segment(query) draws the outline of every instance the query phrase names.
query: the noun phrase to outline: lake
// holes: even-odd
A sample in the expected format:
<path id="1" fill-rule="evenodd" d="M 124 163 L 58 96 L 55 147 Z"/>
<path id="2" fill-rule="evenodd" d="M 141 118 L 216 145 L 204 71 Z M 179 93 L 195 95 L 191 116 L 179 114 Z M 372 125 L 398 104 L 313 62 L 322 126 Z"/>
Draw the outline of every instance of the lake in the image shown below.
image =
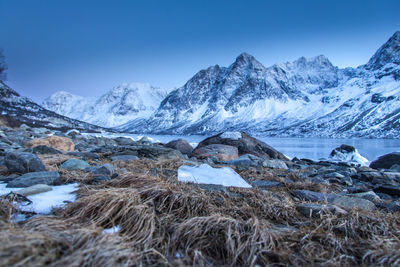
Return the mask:
<path id="1" fill-rule="evenodd" d="M 314 160 L 318 160 L 323 158 L 327 158 L 332 150 L 342 144 L 352 145 L 357 149 L 359 153 L 370 161 L 374 161 L 377 157 L 387 153 L 400 151 L 400 139 L 362 139 L 358 138 L 346 139 L 307 138 L 287 138 L 265 137 L 256 137 L 259 139 L 270 145 L 290 158 L 296 157 L 301 158 L 306 158 Z M 194 147 L 201 141 L 208 137 L 203 135 L 180 136 L 176 135 L 146 135 L 155 142 L 159 142 L 166 143 L 172 140 L 180 138 L 187 140 Z M 110 134 L 109 136 L 128 136 L 133 138 L 136 140 L 140 139 L 143 135 L 135 134 Z"/>

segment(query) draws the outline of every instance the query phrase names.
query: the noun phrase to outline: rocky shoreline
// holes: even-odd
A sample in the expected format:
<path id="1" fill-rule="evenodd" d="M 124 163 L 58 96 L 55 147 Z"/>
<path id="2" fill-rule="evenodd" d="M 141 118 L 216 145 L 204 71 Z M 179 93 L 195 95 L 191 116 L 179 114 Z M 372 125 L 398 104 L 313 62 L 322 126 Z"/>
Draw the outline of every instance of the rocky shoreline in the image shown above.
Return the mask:
<path id="1" fill-rule="evenodd" d="M 18 128 L 0 127 L 0 181 L 8 191 L 1 196 L 0 217 L 0 234 L 6 241 L 0 244 L 2 266 L 21 265 L 28 258 L 36 265 L 82 264 L 99 265 L 264 265 L 268 264 L 287 265 L 355 265 L 396 264 L 399 260 L 400 236 L 398 232 L 400 204 L 400 153 L 393 153 L 383 156 L 371 163 L 370 167 L 362 166 L 362 157 L 356 154 L 355 148 L 343 145 L 331 152 L 332 161 L 314 161 L 307 159 L 288 159 L 283 154 L 259 140 L 240 132 L 226 132 L 205 139 L 194 149 L 184 140 L 175 140 L 165 144 L 151 142 L 146 138 L 136 141 L 126 137 L 109 138 L 84 135 L 75 130 L 64 132 L 22 125 Z M 68 195 L 74 197 L 55 207 L 48 214 L 28 210 L 21 205 L 29 206 L 33 202 L 30 198 L 51 192 L 68 185 L 76 185 Z M 216 172 L 222 168 L 232 171 L 250 186 L 226 186 L 218 180 L 229 179 Z M 195 183 L 183 182 L 182 167 L 193 176 Z M 205 174 L 213 183 L 201 183 Z M 103 234 L 106 229 L 119 229 L 111 233 Z M 202 173 L 201 166 L 208 166 Z"/>

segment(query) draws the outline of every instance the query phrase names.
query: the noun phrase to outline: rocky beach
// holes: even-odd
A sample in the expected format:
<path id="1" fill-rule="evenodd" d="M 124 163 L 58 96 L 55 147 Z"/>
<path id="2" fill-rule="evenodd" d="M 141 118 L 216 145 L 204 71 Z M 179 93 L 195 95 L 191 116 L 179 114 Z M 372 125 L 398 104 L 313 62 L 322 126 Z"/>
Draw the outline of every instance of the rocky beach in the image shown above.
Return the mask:
<path id="1" fill-rule="evenodd" d="M 65 131 L 31 127 L 24 124 L 12 127 L 3 120 L 0 133 L 0 190 L 1 194 L 0 219 L 0 264 L 4 266 L 40 265 L 97 266 L 164 265 L 172 266 L 195 265 L 245 265 L 250 266 L 285 265 L 398 265 L 400 260 L 399 212 L 400 208 L 400 153 L 383 155 L 367 166 L 354 147 L 344 145 L 332 149 L 330 160 L 322 161 L 295 158 L 290 159 L 272 147 L 242 132 L 224 132 L 203 140 L 194 148 L 182 138 L 165 144 L 151 142 L 145 137 L 139 140 L 124 137 L 110 138 L 85 134 L 77 130 Z"/>

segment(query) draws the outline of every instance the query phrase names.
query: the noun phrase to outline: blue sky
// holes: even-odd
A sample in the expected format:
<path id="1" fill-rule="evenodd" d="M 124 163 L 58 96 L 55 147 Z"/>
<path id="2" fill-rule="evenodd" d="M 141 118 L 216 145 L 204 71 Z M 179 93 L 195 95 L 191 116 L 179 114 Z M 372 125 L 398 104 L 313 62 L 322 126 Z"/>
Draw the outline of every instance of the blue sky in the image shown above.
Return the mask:
<path id="1" fill-rule="evenodd" d="M 147 82 L 160 87 L 180 87 L 199 70 L 217 64 L 228 67 L 241 52 L 250 53 L 266 66 L 279 62 L 292 61 L 302 56 L 308 57 L 324 54 L 338 67 L 356 66 L 366 63 L 373 54 L 396 30 L 400 30 L 400 0 L 346 0 L 265 1 L 235 0 L 167 0 L 120 1 L 88 0 L 46 0 L 0 0 L 0 46 L 3 50 L 9 67 L 7 83 L 20 93 L 39 102 L 54 92 L 61 90 L 84 96 L 97 96 L 124 82 Z"/>

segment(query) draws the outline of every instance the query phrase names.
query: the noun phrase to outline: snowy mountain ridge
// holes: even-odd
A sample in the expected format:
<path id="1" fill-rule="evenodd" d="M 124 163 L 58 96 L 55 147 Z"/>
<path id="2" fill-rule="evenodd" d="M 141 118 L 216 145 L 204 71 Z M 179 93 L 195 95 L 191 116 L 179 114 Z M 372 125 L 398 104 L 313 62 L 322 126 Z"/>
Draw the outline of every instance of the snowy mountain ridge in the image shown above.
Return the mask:
<path id="1" fill-rule="evenodd" d="M 169 90 L 154 87 L 146 83 L 125 83 L 112 89 L 98 98 L 92 97 L 84 97 L 75 95 L 62 91 L 57 92 L 43 101 L 42 106 L 59 114 L 105 127 L 111 127 L 116 126 L 137 118 L 148 118 L 157 108 L 161 102 L 169 92 Z"/>
<path id="2" fill-rule="evenodd" d="M 197 134 L 212 133 L 229 130 L 241 130 L 256 134 L 275 136 L 352 137 L 371 137 L 400 138 L 400 32 L 396 32 L 372 57 L 368 63 L 357 68 L 338 69 L 323 55 L 308 59 L 303 57 L 293 62 L 279 63 L 267 68 L 250 55 L 244 53 L 238 56 L 233 64 L 228 67 L 212 66 L 195 74 L 184 86 L 173 91 L 162 101 L 160 106 L 149 119 L 135 119 L 117 128 L 121 130 L 139 133 L 178 134 Z"/>

